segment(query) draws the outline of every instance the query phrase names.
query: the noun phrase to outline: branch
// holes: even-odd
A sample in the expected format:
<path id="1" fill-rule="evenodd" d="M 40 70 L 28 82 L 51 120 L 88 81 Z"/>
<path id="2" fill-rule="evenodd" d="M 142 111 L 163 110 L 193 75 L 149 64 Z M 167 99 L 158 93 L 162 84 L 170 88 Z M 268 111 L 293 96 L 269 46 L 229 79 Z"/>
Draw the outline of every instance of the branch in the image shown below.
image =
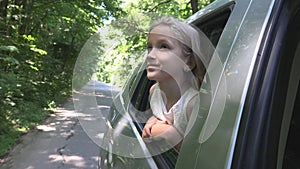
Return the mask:
<path id="1" fill-rule="evenodd" d="M 165 0 L 167 1 L 163 1 L 158 4 L 148 11 L 148 12 L 152 12 L 157 10 L 157 8 L 161 5 L 166 4 L 172 1 L 170 0 Z"/>

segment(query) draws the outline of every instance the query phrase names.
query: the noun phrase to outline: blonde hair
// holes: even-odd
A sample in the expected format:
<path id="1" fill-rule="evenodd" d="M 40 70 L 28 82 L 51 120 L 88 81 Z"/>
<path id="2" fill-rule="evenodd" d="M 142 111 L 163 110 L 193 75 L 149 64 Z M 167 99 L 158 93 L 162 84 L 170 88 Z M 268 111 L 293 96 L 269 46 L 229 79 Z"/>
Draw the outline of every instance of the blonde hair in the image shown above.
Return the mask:
<path id="1" fill-rule="evenodd" d="M 179 41 L 182 46 L 183 52 L 184 55 L 189 56 L 187 55 L 192 55 L 192 57 L 196 63 L 195 62 L 195 67 L 191 70 L 194 75 L 196 78 L 196 87 L 199 89 L 202 82 L 204 78 L 206 71 L 206 69 L 210 61 L 211 56 L 214 48 L 213 46 L 205 34 L 200 31 L 195 27 L 192 25 L 174 18 L 174 17 L 169 16 L 165 16 L 155 21 L 151 26 L 149 32 L 151 32 L 151 30 L 157 26 L 161 25 L 165 25 L 169 27 L 171 29 L 175 39 Z"/>

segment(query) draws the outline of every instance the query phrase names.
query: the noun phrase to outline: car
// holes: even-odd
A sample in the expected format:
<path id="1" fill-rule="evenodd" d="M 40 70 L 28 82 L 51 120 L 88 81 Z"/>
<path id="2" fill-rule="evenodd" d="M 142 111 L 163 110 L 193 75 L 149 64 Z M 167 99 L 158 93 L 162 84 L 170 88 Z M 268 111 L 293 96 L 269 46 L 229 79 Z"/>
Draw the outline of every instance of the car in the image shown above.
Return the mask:
<path id="1" fill-rule="evenodd" d="M 205 169 L 300 169 L 300 147 L 299 143 L 300 133 L 300 43 L 300 0 L 216 0 L 190 17 L 186 21 L 193 24 L 203 31 L 215 47 L 215 53 L 207 69 L 207 75 L 210 81 L 202 85 L 200 91 L 200 100 L 194 108 L 180 151 L 171 148 L 161 153 L 152 154 L 147 145 L 141 137 L 141 132 L 145 123 L 144 119 L 150 118 L 151 114 L 149 110 L 149 89 L 155 82 L 148 80 L 146 75 L 144 62 L 139 65 L 127 81 L 122 91 L 114 99 L 114 103 L 111 108 L 107 122 L 108 129 L 104 137 L 100 152 L 99 168 L 131 168 L 194 169 L 198 168 Z"/>

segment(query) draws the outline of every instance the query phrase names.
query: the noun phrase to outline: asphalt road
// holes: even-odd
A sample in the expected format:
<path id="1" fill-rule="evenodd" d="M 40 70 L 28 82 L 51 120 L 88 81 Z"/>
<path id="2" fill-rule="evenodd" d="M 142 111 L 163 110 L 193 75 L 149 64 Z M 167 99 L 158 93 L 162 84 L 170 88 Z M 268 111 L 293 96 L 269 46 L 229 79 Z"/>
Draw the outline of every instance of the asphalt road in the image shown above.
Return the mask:
<path id="1" fill-rule="evenodd" d="M 15 146 L 6 159 L 2 159 L 2 163 L 0 169 L 93 169 L 97 168 L 98 160 L 98 155 L 100 150 L 101 140 L 106 129 L 105 118 L 107 116 L 109 108 L 112 103 L 112 91 L 118 90 L 105 83 L 95 81 L 91 81 L 79 92 L 73 93 L 73 98 L 68 100 L 63 106 L 58 108 L 53 115 L 46 120 L 44 124 L 37 126 L 35 130 L 23 136 L 19 144 Z"/>

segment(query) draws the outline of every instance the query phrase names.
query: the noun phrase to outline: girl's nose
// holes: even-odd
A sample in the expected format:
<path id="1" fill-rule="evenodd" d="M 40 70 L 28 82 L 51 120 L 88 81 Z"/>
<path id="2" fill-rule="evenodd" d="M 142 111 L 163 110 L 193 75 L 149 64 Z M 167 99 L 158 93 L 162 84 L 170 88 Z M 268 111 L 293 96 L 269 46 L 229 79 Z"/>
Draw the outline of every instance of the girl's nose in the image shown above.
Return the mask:
<path id="1" fill-rule="evenodd" d="M 150 59 L 155 59 L 156 57 L 156 53 L 155 48 L 150 48 L 152 49 L 148 49 L 148 51 L 147 58 Z"/>

